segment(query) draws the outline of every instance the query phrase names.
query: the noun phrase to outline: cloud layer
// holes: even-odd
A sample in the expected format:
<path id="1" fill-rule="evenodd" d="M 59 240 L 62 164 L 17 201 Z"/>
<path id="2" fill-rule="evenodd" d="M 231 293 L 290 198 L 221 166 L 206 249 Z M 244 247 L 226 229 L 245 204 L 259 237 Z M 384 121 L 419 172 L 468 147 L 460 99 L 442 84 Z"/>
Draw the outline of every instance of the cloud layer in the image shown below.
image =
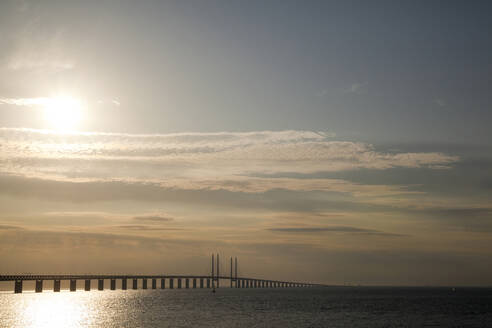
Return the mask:
<path id="1" fill-rule="evenodd" d="M 271 189 L 340 191 L 365 193 L 364 186 L 352 184 L 344 180 L 332 179 L 266 178 L 258 177 L 267 174 L 309 174 L 319 172 L 333 172 L 366 168 L 381 170 L 397 167 L 418 168 L 448 168 L 458 157 L 435 152 L 419 153 L 383 153 L 376 150 L 372 145 L 358 142 L 334 141 L 329 133 L 308 131 L 264 131 L 240 133 L 223 132 L 215 133 L 183 133 L 150 135 L 95 133 L 82 133 L 64 134 L 41 130 L 2 128 L 0 132 L 0 141 L 2 149 L 0 156 L 0 172 L 4 174 L 62 181 L 84 182 L 91 181 L 122 181 L 130 183 L 153 183 L 168 188 L 225 190 L 251 192 L 263 192 Z M 371 186 L 371 193 L 403 192 L 397 187 Z"/>

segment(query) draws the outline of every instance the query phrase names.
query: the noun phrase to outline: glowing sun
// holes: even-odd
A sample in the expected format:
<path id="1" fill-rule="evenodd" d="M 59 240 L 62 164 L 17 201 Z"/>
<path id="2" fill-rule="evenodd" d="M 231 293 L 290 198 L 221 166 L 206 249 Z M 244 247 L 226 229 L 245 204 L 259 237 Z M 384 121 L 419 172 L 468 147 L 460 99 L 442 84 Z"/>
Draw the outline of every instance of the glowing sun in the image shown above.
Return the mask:
<path id="1" fill-rule="evenodd" d="M 45 119 L 51 128 L 62 131 L 71 131 L 76 130 L 82 119 L 83 106 L 80 100 L 70 97 L 55 97 L 53 98 L 46 98 L 44 105 L 44 113 Z"/>

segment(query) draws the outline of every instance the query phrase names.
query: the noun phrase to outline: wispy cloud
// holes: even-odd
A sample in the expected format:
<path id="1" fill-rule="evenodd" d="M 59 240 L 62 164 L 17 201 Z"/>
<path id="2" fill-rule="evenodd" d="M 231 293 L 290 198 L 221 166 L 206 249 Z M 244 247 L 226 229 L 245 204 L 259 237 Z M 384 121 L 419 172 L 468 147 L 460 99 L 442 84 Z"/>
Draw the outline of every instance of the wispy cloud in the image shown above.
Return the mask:
<path id="1" fill-rule="evenodd" d="M 398 237 L 408 236 L 407 235 L 401 234 L 389 233 L 381 231 L 348 226 L 329 226 L 325 227 L 298 227 L 276 228 L 272 228 L 266 229 L 273 232 L 294 233 L 320 233 L 325 232 L 344 233 L 348 233 L 370 235 Z"/>
<path id="2" fill-rule="evenodd" d="M 0 157 L 0 173 L 64 181 L 84 182 L 91 181 L 125 181 L 131 183 L 152 183 L 166 188 L 226 190 L 232 191 L 261 192 L 273 189 L 337 191 L 362 194 L 367 192 L 382 194 L 408 192 L 398 187 L 376 186 L 367 187 L 337 179 L 259 178 L 261 174 L 333 172 L 366 168 L 382 170 L 397 167 L 422 168 L 449 168 L 459 157 L 434 152 L 426 153 L 385 153 L 377 151 L 372 145 L 358 142 L 334 141 L 329 133 L 308 131 L 265 131 L 238 133 L 229 132 L 160 134 L 152 135 L 93 133 L 58 134 L 47 131 L 1 128 L 0 135 L 2 150 Z"/>
<path id="3" fill-rule="evenodd" d="M 22 230 L 23 228 L 18 226 L 8 225 L 6 225 L 0 224 L 0 230 Z"/>
<path id="4" fill-rule="evenodd" d="M 119 107 L 121 104 L 121 102 L 119 100 L 115 99 L 99 99 L 101 100 L 97 100 L 97 104 L 102 105 L 108 105 L 108 104 Z"/>
<path id="5" fill-rule="evenodd" d="M 344 90 L 347 93 L 358 94 L 362 94 L 366 92 L 366 89 L 367 83 L 354 83 Z"/>
<path id="6" fill-rule="evenodd" d="M 0 98 L 0 105 L 6 105 L 27 106 L 40 106 L 44 105 L 49 104 L 51 100 L 50 98 L 42 97 L 38 97 L 36 98 Z"/>
<path id="7" fill-rule="evenodd" d="M 163 231 L 170 230 L 168 231 L 183 230 L 180 228 L 175 228 L 161 227 L 152 225 L 120 225 L 122 226 L 117 226 L 117 228 L 126 229 L 126 230 L 143 231 Z"/>
<path id="8" fill-rule="evenodd" d="M 433 102 L 439 106 L 439 107 L 443 107 L 446 106 L 446 102 L 443 99 L 439 98 L 435 98 Z"/>
<path id="9" fill-rule="evenodd" d="M 157 223 L 164 222 L 169 222 L 175 220 L 172 218 L 167 216 L 155 215 L 146 215 L 144 216 L 139 216 L 133 217 L 133 220 L 147 222 L 159 222 Z"/>

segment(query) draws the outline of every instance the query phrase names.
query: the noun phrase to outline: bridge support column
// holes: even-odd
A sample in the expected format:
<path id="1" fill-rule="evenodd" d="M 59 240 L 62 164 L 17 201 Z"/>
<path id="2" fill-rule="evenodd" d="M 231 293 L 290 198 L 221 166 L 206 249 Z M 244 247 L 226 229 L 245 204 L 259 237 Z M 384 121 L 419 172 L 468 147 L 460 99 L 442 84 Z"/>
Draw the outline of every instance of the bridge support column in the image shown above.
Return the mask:
<path id="1" fill-rule="evenodd" d="M 174 279 L 172 278 L 169 279 L 169 284 L 170 284 L 169 288 L 172 289 L 174 288 Z"/>
<path id="2" fill-rule="evenodd" d="M 142 281 L 142 289 L 147 289 L 147 278 L 143 278 Z"/>
<path id="3" fill-rule="evenodd" d="M 178 288 L 179 290 L 182 286 L 182 282 L 181 278 L 178 278 Z"/>
<path id="4" fill-rule="evenodd" d="M 76 286 L 77 280 L 75 279 L 71 279 L 70 282 L 70 290 L 71 292 L 75 292 L 76 290 Z"/>
<path id="5" fill-rule="evenodd" d="M 98 279 L 98 289 L 99 291 L 103 291 L 104 289 L 104 279 Z"/>
<path id="6" fill-rule="evenodd" d="M 200 278 L 200 288 L 204 288 L 204 282 L 203 278 Z"/>
<path id="7" fill-rule="evenodd" d="M 209 288 L 210 288 L 210 278 L 207 278 L 206 281 L 206 287 Z"/>
<path id="8" fill-rule="evenodd" d="M 60 286 L 61 284 L 59 279 L 55 279 L 54 282 L 53 287 L 53 291 L 56 292 L 60 292 Z"/>
<path id="9" fill-rule="evenodd" d="M 193 278 L 193 288 L 196 289 L 196 284 L 197 286 L 196 282 L 196 278 Z"/>
<path id="10" fill-rule="evenodd" d="M 156 279 L 153 278 L 152 281 L 152 289 L 156 289 Z"/>
<path id="11" fill-rule="evenodd" d="M 186 278 L 185 281 L 185 285 L 188 290 L 189 287 L 189 278 Z"/>
<path id="12" fill-rule="evenodd" d="M 91 280 L 87 279 L 86 278 L 84 285 L 84 290 L 86 291 L 90 291 L 91 289 Z"/>
<path id="13" fill-rule="evenodd" d="M 110 282 L 110 289 L 112 290 L 116 290 L 116 279 L 111 279 Z"/>
<path id="14" fill-rule="evenodd" d="M 161 281 L 161 289 L 165 289 L 166 283 L 165 278 L 162 278 Z"/>
<path id="15" fill-rule="evenodd" d="M 37 293 L 41 293 L 43 288 L 43 280 L 36 280 L 35 287 L 35 292 Z"/>
<path id="16" fill-rule="evenodd" d="M 23 281 L 21 280 L 15 280 L 14 291 L 16 293 L 22 293 L 23 285 Z"/>
<path id="17" fill-rule="evenodd" d="M 121 282 L 122 288 L 122 290 L 127 290 L 127 279 L 125 278 L 123 278 Z"/>
<path id="18" fill-rule="evenodd" d="M 133 290 L 137 290 L 138 288 L 138 280 L 134 278 L 132 284 L 132 286 Z"/>

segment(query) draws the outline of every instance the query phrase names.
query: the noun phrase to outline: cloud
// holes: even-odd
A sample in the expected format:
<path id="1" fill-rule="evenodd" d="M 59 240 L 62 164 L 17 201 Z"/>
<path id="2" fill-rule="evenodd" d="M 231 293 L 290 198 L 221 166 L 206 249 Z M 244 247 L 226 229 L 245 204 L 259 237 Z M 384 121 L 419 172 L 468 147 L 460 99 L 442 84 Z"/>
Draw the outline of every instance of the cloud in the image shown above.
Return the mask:
<path id="1" fill-rule="evenodd" d="M 180 228 L 170 228 L 160 227 L 153 225 L 154 226 L 140 225 L 121 225 L 119 226 L 115 226 L 118 228 L 130 230 L 141 231 L 161 231 L 170 230 L 168 231 L 183 230 Z"/>
<path id="2" fill-rule="evenodd" d="M 408 235 L 401 234 L 389 233 L 371 229 L 367 229 L 348 226 L 331 226 L 327 227 L 298 227 L 276 228 L 272 228 L 266 229 L 273 232 L 294 233 L 311 233 L 330 232 L 351 233 L 355 234 L 374 235 L 382 236 L 401 237 Z"/>
<path id="3" fill-rule="evenodd" d="M 23 228 L 18 226 L 8 225 L 6 225 L 0 224 L 0 230 L 22 230 Z"/>
<path id="4" fill-rule="evenodd" d="M 367 85 L 367 83 L 353 83 L 347 88 L 345 90 L 346 93 L 358 94 L 362 94 L 365 93 L 365 88 Z"/>
<path id="5" fill-rule="evenodd" d="M 435 100 L 434 98 L 434 103 L 438 105 L 439 107 L 443 107 L 446 106 L 446 102 L 442 99 L 440 98 L 436 98 Z"/>
<path id="6" fill-rule="evenodd" d="M 21 176 L 61 181 L 83 182 L 96 181 L 123 181 L 129 183 L 148 183 L 170 188 L 199 190 L 203 189 L 254 192 L 262 192 L 275 189 L 302 190 L 317 190 L 351 192 L 364 189 L 362 185 L 351 184 L 343 180 L 335 179 L 260 178 L 255 177 L 263 174 L 288 173 L 309 174 L 319 172 L 336 172 L 349 170 L 370 169 L 382 170 L 396 167 L 441 169 L 450 167 L 459 157 L 436 152 L 388 153 L 379 152 L 370 144 L 346 141 L 333 141 L 329 133 L 309 131 L 277 131 L 157 134 L 73 133 L 64 134 L 41 130 L 0 128 L 1 153 L 0 158 L 0 173 Z M 379 192 L 403 192 L 399 187 L 371 186 L 372 190 Z"/>
<path id="7" fill-rule="evenodd" d="M 169 222 L 174 220 L 175 219 L 166 216 L 154 215 L 146 215 L 144 216 L 139 216 L 133 217 L 133 220 L 139 221 L 150 222 Z"/>
<path id="8" fill-rule="evenodd" d="M 33 106 L 43 106 L 48 104 L 52 101 L 50 98 L 42 97 L 39 97 L 35 98 L 0 98 L 0 105 L 7 105 L 26 106 L 30 107 Z"/>
<path id="9" fill-rule="evenodd" d="M 121 104 L 121 102 L 119 100 L 115 99 L 99 99 L 101 100 L 97 100 L 97 104 L 100 105 L 111 105 L 119 107 Z"/>

